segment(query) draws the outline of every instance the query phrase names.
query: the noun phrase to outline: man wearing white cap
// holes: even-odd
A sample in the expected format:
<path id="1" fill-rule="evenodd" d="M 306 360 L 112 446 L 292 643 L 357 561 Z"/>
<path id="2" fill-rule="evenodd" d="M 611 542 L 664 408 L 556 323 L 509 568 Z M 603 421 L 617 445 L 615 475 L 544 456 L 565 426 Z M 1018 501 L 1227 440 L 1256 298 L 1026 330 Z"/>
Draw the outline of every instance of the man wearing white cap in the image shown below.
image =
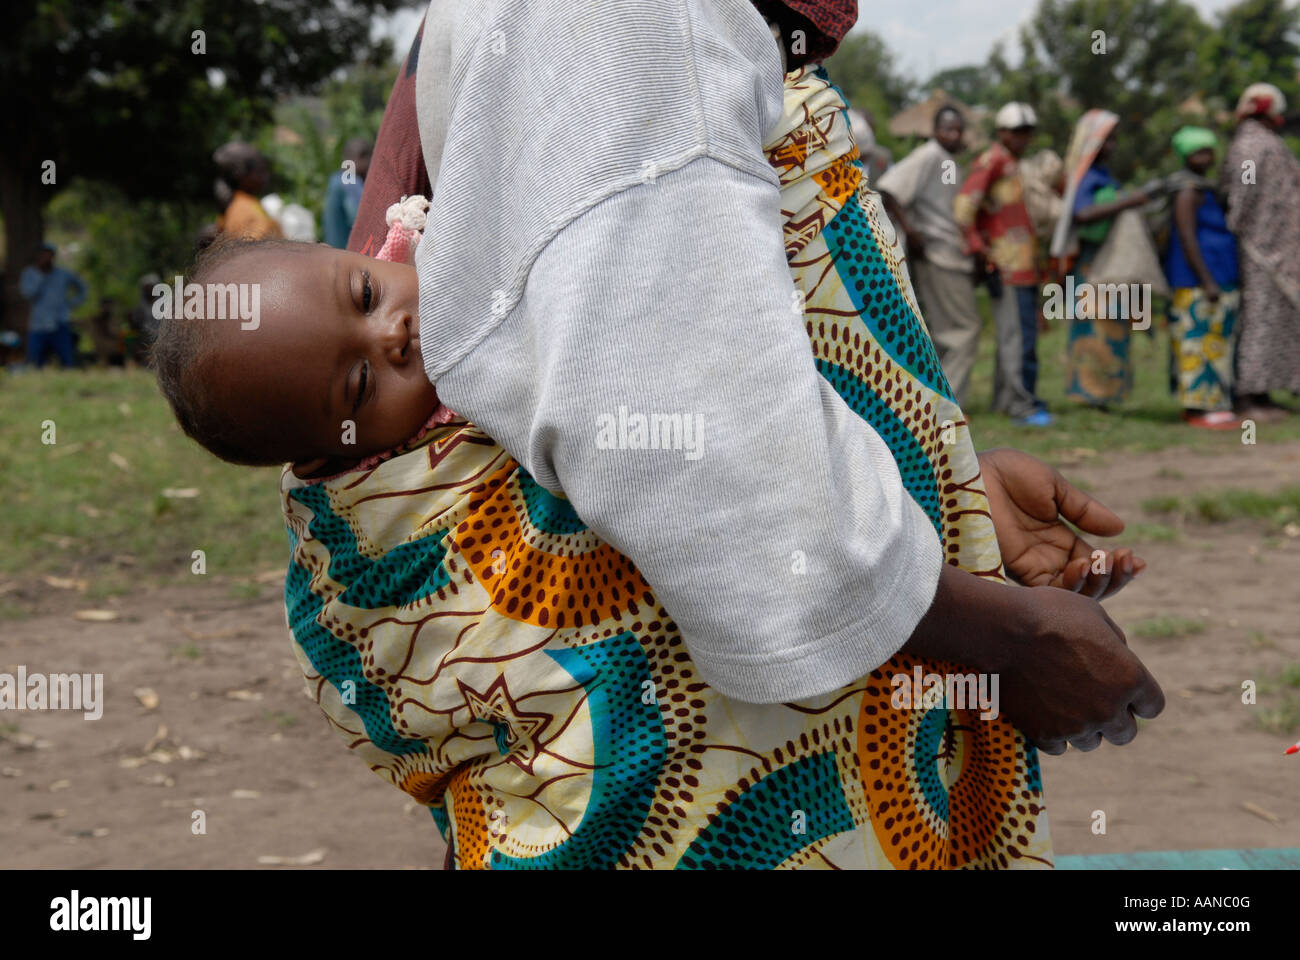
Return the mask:
<path id="1" fill-rule="evenodd" d="M 967 252 L 976 256 L 978 262 L 987 258 L 990 270 L 996 270 L 1001 282 L 1001 294 L 993 298 L 997 343 L 994 409 L 1028 426 L 1049 426 L 1052 421 L 1043 402 L 1034 395 L 1032 386 L 1037 368 L 1036 348 L 1038 283 L 1035 230 L 1025 204 L 1019 162 L 1035 132 L 1038 118 L 1030 105 L 1012 102 L 1001 108 L 996 116 L 997 140 L 975 162 L 954 203 L 954 216 L 964 235 Z"/>

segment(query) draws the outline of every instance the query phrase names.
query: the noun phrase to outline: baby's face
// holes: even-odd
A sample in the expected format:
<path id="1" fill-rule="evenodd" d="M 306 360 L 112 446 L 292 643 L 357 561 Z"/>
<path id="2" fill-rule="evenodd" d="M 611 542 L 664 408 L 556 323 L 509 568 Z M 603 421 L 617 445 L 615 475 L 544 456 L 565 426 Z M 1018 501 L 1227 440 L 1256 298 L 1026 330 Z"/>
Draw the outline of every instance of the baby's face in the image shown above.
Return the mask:
<path id="1" fill-rule="evenodd" d="M 218 268 L 207 282 L 259 284 L 260 312 L 256 328 L 236 320 L 204 322 L 227 323 L 204 384 L 234 411 L 237 423 L 269 425 L 302 476 L 328 465 L 344 466 L 393 447 L 417 434 L 437 406 L 436 392 L 425 374 L 419 342 L 416 269 L 320 245 L 292 251 L 272 250 L 240 254 Z"/>

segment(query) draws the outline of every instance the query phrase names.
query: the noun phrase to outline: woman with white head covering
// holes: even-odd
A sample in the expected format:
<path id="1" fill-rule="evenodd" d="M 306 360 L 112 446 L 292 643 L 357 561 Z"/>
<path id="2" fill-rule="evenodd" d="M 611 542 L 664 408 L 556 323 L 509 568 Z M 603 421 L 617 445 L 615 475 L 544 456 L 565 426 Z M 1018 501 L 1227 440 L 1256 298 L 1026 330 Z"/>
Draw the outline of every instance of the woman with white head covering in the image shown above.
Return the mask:
<path id="1" fill-rule="evenodd" d="M 1277 132 L 1286 111 L 1286 97 L 1274 86 L 1259 82 L 1244 90 L 1236 110 L 1238 125 L 1220 174 L 1220 190 L 1227 197 L 1227 227 L 1237 236 L 1242 288 L 1236 386 L 1239 412 L 1245 417 L 1264 421 L 1285 418 L 1288 410 L 1271 402 L 1269 390 L 1300 392 L 1300 164 Z"/>

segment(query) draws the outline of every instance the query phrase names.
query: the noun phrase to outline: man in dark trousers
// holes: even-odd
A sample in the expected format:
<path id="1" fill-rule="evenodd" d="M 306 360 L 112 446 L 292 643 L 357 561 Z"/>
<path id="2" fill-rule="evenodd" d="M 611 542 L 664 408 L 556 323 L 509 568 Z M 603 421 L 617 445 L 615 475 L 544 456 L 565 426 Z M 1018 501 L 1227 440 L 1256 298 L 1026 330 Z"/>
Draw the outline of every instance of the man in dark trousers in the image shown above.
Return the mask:
<path id="1" fill-rule="evenodd" d="M 28 328 L 27 361 L 36 368 L 42 367 L 47 354 L 52 351 L 57 354 L 63 367 L 70 368 L 76 365 L 73 333 L 69 318 L 69 312 L 85 301 L 87 292 L 84 282 L 72 272 L 54 265 L 56 247 L 45 243 L 38 251 L 35 264 L 25 268 L 20 278 L 20 292 L 31 304 Z"/>

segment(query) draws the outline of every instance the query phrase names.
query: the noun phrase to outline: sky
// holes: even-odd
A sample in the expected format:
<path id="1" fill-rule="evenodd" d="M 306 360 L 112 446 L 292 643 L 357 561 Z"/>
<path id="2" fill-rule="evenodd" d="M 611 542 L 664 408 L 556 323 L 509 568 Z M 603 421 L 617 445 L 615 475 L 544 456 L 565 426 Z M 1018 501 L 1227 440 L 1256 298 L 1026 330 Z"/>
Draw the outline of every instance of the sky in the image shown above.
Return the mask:
<path id="1" fill-rule="evenodd" d="M 945 68 L 984 62 L 997 40 L 1004 39 L 1013 60 L 1019 26 L 1029 19 L 1037 5 L 1037 0 L 907 0 L 901 3 L 885 3 L 880 0 L 859 0 L 859 17 L 856 29 L 868 29 L 883 37 L 896 56 L 902 72 L 922 80 Z M 1208 22 L 1213 22 L 1212 14 L 1233 4 L 1234 0 L 1189 0 Z M 957 38 L 951 42 L 936 42 L 939 37 Z"/>
<path id="2" fill-rule="evenodd" d="M 1013 63 L 1019 25 L 1030 18 L 1039 0 L 904 0 L 887 3 L 882 0 L 859 0 L 859 18 L 855 29 L 869 29 L 882 36 L 896 55 L 901 71 L 920 81 L 945 68 L 984 62 L 997 39 L 1005 39 Z M 405 55 L 425 10 L 422 6 L 418 9 L 402 10 L 376 25 L 376 32 L 393 37 L 398 55 Z M 1212 14 L 1231 5 L 1236 0 L 1189 0 L 1207 21 L 1213 22 Z M 941 42 L 941 38 L 958 38 L 951 42 Z"/>

